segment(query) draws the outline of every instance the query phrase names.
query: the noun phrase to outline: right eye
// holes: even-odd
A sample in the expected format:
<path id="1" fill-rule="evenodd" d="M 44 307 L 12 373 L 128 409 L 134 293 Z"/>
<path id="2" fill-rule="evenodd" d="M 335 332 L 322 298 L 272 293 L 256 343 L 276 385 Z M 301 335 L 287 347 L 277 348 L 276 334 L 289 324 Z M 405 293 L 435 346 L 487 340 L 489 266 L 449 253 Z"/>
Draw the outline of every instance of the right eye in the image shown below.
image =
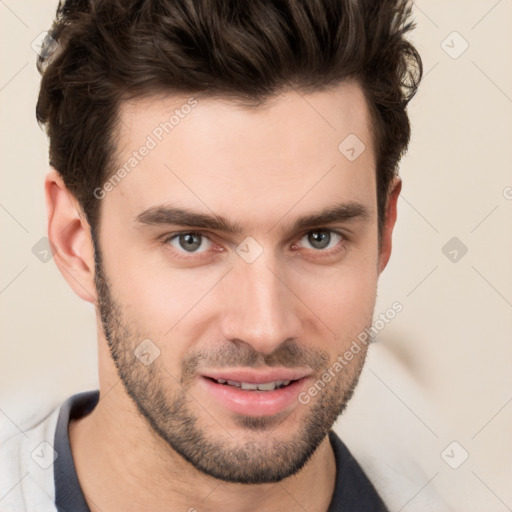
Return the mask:
<path id="1" fill-rule="evenodd" d="M 207 246 L 205 250 L 196 250 L 201 247 L 203 240 L 208 240 L 209 244 L 213 244 L 204 234 L 196 232 L 181 232 L 179 233 L 174 233 L 164 239 L 163 243 L 169 245 L 180 252 L 183 252 L 191 254 L 204 252 L 211 246 Z"/>

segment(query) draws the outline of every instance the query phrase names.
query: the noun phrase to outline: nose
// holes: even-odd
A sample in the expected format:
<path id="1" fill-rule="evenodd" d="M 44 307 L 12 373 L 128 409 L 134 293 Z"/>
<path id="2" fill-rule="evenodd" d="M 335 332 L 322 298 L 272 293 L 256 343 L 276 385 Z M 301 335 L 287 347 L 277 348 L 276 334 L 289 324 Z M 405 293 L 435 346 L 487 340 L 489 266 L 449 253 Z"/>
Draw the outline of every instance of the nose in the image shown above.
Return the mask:
<path id="1" fill-rule="evenodd" d="M 285 273 L 278 266 L 274 258 L 267 257 L 265 252 L 255 261 L 249 264 L 241 259 L 235 263 L 235 267 L 230 273 L 229 278 L 225 284 L 225 296 L 227 300 L 223 301 L 222 314 L 222 329 L 225 339 L 249 344 L 257 351 L 265 355 L 272 352 L 283 343 L 288 340 L 298 338 L 300 334 L 301 323 L 298 309 L 300 302 L 294 294 L 290 285 L 286 282 Z"/>

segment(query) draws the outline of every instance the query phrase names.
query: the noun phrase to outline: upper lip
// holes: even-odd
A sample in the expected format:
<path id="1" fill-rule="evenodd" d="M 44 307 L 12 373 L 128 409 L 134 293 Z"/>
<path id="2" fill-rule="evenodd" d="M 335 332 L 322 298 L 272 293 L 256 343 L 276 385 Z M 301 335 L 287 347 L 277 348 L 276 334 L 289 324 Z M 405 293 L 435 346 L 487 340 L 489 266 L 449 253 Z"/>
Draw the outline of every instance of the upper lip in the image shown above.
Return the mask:
<path id="1" fill-rule="evenodd" d="M 202 376 L 216 380 L 221 379 L 247 383 L 261 384 L 270 382 L 299 380 L 310 375 L 311 369 L 299 368 L 294 369 L 284 368 L 252 369 L 239 368 L 237 369 L 227 369 L 209 370 L 201 372 Z"/>

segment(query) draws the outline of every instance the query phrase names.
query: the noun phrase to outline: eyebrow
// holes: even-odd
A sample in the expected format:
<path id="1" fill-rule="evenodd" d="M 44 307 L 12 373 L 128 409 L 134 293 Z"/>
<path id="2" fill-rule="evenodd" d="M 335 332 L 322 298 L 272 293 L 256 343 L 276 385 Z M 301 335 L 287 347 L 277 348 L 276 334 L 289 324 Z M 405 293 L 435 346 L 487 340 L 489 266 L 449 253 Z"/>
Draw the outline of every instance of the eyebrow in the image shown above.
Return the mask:
<path id="1" fill-rule="evenodd" d="M 201 229 L 208 229 L 235 235 L 240 234 L 243 230 L 242 224 L 228 220 L 220 215 L 212 215 L 167 205 L 150 207 L 135 218 L 135 223 L 148 226 L 154 226 L 177 225 Z M 307 214 L 296 219 L 291 228 L 292 233 L 308 227 L 313 227 L 322 225 L 355 220 L 369 221 L 372 217 L 366 206 L 357 202 L 335 204 L 316 213 Z"/>

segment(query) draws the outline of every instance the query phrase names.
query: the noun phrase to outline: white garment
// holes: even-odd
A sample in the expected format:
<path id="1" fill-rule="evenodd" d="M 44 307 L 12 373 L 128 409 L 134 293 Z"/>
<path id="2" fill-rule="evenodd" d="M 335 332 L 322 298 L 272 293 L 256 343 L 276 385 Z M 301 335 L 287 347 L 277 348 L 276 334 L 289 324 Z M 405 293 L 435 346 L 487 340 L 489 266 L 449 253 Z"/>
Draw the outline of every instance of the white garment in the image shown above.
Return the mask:
<path id="1" fill-rule="evenodd" d="M 24 432 L 16 427 L 14 432 L 9 420 L 3 418 L 0 430 L 0 512 L 58 512 L 55 503 L 55 489 L 53 467 L 53 462 L 58 455 L 53 448 L 55 433 L 60 407 L 56 407 L 50 414 L 27 427 L 23 426 Z"/>

